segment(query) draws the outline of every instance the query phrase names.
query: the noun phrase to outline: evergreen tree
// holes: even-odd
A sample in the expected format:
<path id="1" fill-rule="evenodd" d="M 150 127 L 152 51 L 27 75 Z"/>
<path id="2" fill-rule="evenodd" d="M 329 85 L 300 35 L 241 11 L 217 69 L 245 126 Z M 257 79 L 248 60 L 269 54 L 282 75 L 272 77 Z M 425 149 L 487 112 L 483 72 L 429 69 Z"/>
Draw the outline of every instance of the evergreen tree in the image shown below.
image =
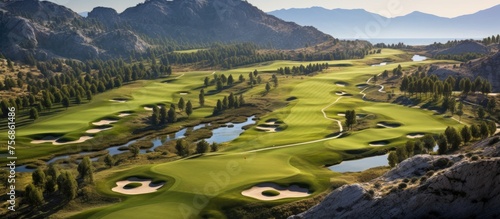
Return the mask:
<path id="1" fill-rule="evenodd" d="M 219 145 L 215 142 L 213 142 L 210 146 L 211 152 L 215 152 L 218 151 L 219 147 Z"/>
<path id="2" fill-rule="evenodd" d="M 444 134 L 440 134 L 437 143 L 439 148 L 438 151 L 439 154 L 442 155 L 446 153 L 448 149 L 448 142 L 446 136 Z"/>
<path id="3" fill-rule="evenodd" d="M 199 96 L 199 102 L 201 107 L 204 107 L 205 103 L 205 94 L 204 89 L 201 89 Z"/>
<path id="4" fill-rule="evenodd" d="M 396 152 L 393 151 L 389 153 L 388 157 L 388 161 L 391 168 L 396 166 L 398 162 L 398 157 L 396 153 Z"/>
<path id="5" fill-rule="evenodd" d="M 39 167 L 32 173 L 32 177 L 33 183 L 34 185 L 40 188 L 42 188 L 46 182 L 46 176 L 43 170 Z"/>
<path id="6" fill-rule="evenodd" d="M 166 125 L 168 120 L 168 113 L 166 107 L 167 106 L 161 106 L 159 116 L 159 124 L 164 125 Z"/>
<path id="7" fill-rule="evenodd" d="M 423 143 L 425 148 L 430 151 L 432 151 L 436 144 L 435 140 L 431 134 L 427 134 L 421 139 Z"/>
<path id="8" fill-rule="evenodd" d="M 67 201 L 72 200 L 77 197 L 77 193 L 78 185 L 75 178 L 70 172 L 66 171 L 60 174 L 57 179 L 57 184 L 59 189 Z"/>
<path id="9" fill-rule="evenodd" d="M 269 83 L 270 82 L 267 82 L 265 87 L 266 91 L 267 94 L 270 90 L 271 88 L 271 87 Z"/>
<path id="10" fill-rule="evenodd" d="M 186 110 L 185 110 L 188 117 L 193 113 L 193 107 L 191 101 L 188 101 L 186 105 Z"/>
<path id="11" fill-rule="evenodd" d="M 82 160 L 77 169 L 79 173 L 79 178 L 83 180 L 84 182 L 93 183 L 94 181 L 94 175 L 93 177 L 94 168 L 92 164 L 92 162 L 88 156 L 85 156 Z"/>
<path id="12" fill-rule="evenodd" d="M 36 108 L 31 108 L 30 111 L 30 119 L 37 120 L 39 118 L 38 111 Z"/>
<path id="13" fill-rule="evenodd" d="M 490 133 L 489 128 L 486 122 L 483 121 L 480 125 L 480 133 L 482 138 L 484 139 L 488 137 L 489 137 Z"/>
<path id="14" fill-rule="evenodd" d="M 64 108 L 65 106 L 66 110 L 70 105 L 70 101 L 68 97 L 66 95 L 65 97 L 63 97 L 62 101 L 61 101 Z"/>
<path id="15" fill-rule="evenodd" d="M 175 147 L 177 151 L 177 154 L 182 157 L 184 157 L 184 156 L 188 155 L 188 151 L 187 148 L 186 143 L 183 139 L 179 139 L 176 141 L 176 145 Z"/>
<path id="16" fill-rule="evenodd" d="M 171 123 L 175 123 L 177 120 L 177 116 L 175 110 L 176 109 L 172 106 L 171 106 L 168 112 L 168 122 Z"/>
<path id="17" fill-rule="evenodd" d="M 25 193 L 24 197 L 27 202 L 31 205 L 35 207 L 38 207 L 42 205 L 44 201 L 42 193 L 39 189 L 32 184 L 28 184 L 25 189 Z"/>
<path id="18" fill-rule="evenodd" d="M 464 126 L 461 130 L 460 133 L 464 142 L 464 143 L 468 143 L 472 138 L 471 130 L 470 130 L 468 126 Z"/>
<path id="19" fill-rule="evenodd" d="M 473 124 L 472 126 L 471 124 L 471 128 L 470 126 L 472 137 L 475 139 L 477 139 L 481 137 L 481 131 L 479 126 L 475 124 Z"/>
<path id="20" fill-rule="evenodd" d="M 151 123 L 154 127 L 155 126 L 159 124 L 160 114 L 159 116 L 159 111 L 157 106 L 153 106 L 153 109 L 151 119 L 150 117 Z"/>
<path id="21" fill-rule="evenodd" d="M 197 143 L 196 152 L 198 154 L 203 154 L 208 150 L 209 144 L 209 143 L 204 140 L 202 140 Z"/>
<path id="22" fill-rule="evenodd" d="M 178 107 L 181 112 L 184 111 L 185 107 L 185 102 L 183 98 L 181 97 L 178 103 Z"/>

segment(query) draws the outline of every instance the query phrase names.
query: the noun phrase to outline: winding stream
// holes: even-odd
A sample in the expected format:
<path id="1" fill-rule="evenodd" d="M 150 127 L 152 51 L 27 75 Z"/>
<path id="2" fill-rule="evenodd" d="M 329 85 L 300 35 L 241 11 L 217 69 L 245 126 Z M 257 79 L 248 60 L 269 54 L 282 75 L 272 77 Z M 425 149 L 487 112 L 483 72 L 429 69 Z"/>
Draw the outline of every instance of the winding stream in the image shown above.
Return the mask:
<path id="1" fill-rule="evenodd" d="M 233 124 L 234 123 L 226 123 L 226 127 L 220 127 L 213 130 L 212 129 L 213 135 L 211 138 L 205 140 L 210 143 L 221 143 L 231 141 L 237 138 L 244 131 L 243 128 L 245 126 L 256 123 L 255 116 L 252 116 L 247 118 L 246 122 Z M 188 130 L 195 131 L 199 129 L 211 126 L 211 124 L 200 124 L 193 127 L 188 127 L 181 130 L 173 134 L 162 136 L 157 137 L 151 140 L 151 142 L 154 145 L 150 148 L 140 150 L 140 154 L 148 153 L 148 151 L 152 151 L 170 141 L 173 141 L 179 139 L 184 138 Z M 143 137 L 138 139 L 132 140 L 124 144 L 107 148 L 106 150 L 111 156 L 123 153 L 128 152 L 128 150 L 119 150 L 129 146 L 137 142 L 145 139 L 147 137 Z M 60 160 L 68 159 L 74 156 L 83 156 L 99 152 L 95 151 L 93 152 L 82 152 L 77 154 L 63 155 L 54 157 L 45 163 L 50 164 Z M 31 169 L 26 166 L 28 165 L 16 166 L 16 172 L 32 172 L 36 169 Z M 97 161 L 101 156 L 96 157 L 90 159 L 94 162 Z M 81 158 L 77 158 L 77 163 L 81 162 Z"/>

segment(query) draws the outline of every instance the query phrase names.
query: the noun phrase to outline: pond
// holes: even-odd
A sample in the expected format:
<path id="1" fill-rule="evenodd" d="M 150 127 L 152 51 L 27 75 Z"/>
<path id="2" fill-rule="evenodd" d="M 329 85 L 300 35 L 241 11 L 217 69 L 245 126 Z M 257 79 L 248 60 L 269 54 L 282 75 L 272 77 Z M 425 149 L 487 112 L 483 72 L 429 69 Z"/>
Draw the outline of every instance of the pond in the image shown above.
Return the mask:
<path id="1" fill-rule="evenodd" d="M 414 55 L 412 58 L 413 61 L 416 62 L 424 61 L 428 59 L 427 57 L 418 55 Z"/>
<path id="2" fill-rule="evenodd" d="M 327 168 L 331 170 L 333 170 L 332 171 L 341 173 L 348 172 L 358 172 L 366 170 L 374 167 L 383 166 L 388 166 L 388 154 L 384 154 L 386 155 L 375 156 L 356 160 L 344 161 L 337 165 L 334 165 Z"/>
<path id="3" fill-rule="evenodd" d="M 210 139 L 205 139 L 207 142 L 211 144 L 215 142 L 215 143 L 219 143 L 228 142 L 233 140 L 237 138 L 240 134 L 244 132 L 244 131 L 243 127 L 249 125 L 254 124 L 257 122 L 254 120 L 255 116 L 250 116 L 252 117 L 248 117 L 246 121 L 242 123 L 232 124 L 234 123 L 226 123 L 227 127 L 222 127 L 212 130 L 213 135 Z"/>

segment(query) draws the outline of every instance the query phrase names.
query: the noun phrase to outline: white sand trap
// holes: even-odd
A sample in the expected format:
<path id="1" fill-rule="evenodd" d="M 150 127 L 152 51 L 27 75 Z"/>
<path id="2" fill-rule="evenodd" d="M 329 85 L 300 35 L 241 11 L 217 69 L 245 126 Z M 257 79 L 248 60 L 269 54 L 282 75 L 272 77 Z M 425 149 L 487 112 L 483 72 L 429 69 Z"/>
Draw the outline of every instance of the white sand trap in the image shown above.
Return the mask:
<path id="1" fill-rule="evenodd" d="M 188 95 L 188 93 L 182 92 L 183 93 L 178 93 L 181 95 Z"/>
<path id="2" fill-rule="evenodd" d="M 277 127 L 267 127 L 257 126 L 256 129 L 261 130 L 267 132 L 272 132 L 270 133 L 276 132 Z"/>
<path id="3" fill-rule="evenodd" d="M 108 130 L 113 129 L 111 128 L 106 128 L 102 129 L 91 129 L 86 131 L 86 133 L 93 134 Z"/>
<path id="4" fill-rule="evenodd" d="M 146 194 L 155 192 L 162 187 L 165 183 L 158 184 L 156 185 L 152 185 L 152 180 L 141 179 L 133 177 L 127 180 L 121 181 L 116 182 L 117 186 L 113 188 L 112 187 L 112 191 L 123 194 L 128 195 L 133 195 Z M 123 187 L 131 183 L 139 183 L 142 185 L 141 186 L 134 188 L 127 189 Z"/>
<path id="5" fill-rule="evenodd" d="M 415 139 L 424 137 L 424 134 L 410 134 L 406 136 L 407 138 L 411 139 Z"/>
<path id="6" fill-rule="evenodd" d="M 342 92 L 336 92 L 336 95 L 342 96 L 347 94 L 348 93 Z"/>
<path id="7" fill-rule="evenodd" d="M 340 116 L 345 117 L 345 114 L 343 113 L 340 113 L 336 115 Z"/>
<path id="8" fill-rule="evenodd" d="M 276 184 L 272 183 L 262 183 L 251 188 L 247 190 L 242 191 L 242 195 L 260 200 L 269 201 L 283 199 L 288 198 L 292 198 L 305 197 L 310 196 L 309 190 L 306 188 L 302 188 L 296 185 L 293 185 L 288 188 L 284 188 Z M 269 190 L 276 191 L 280 193 L 279 195 L 275 196 L 267 196 L 262 194 L 263 192 Z"/>
<path id="9" fill-rule="evenodd" d="M 263 123 L 266 125 L 277 125 L 276 122 L 277 121 L 271 121 L 273 122 L 269 122 Z"/>
<path id="10" fill-rule="evenodd" d="M 345 87 L 346 85 L 347 84 L 340 83 L 336 83 L 337 86 L 341 87 Z"/>
<path id="11" fill-rule="evenodd" d="M 397 128 L 400 126 L 396 125 L 387 125 L 382 123 L 378 123 L 377 125 L 378 127 L 389 128 Z"/>
<path id="12" fill-rule="evenodd" d="M 100 120 L 102 121 L 92 123 L 93 125 L 98 126 L 108 125 L 114 123 L 119 122 L 116 120 Z"/>
<path id="13" fill-rule="evenodd" d="M 121 103 L 125 103 L 128 101 L 122 100 L 117 100 L 113 99 L 109 101 L 114 102 Z"/>
<path id="14" fill-rule="evenodd" d="M 126 117 L 132 115 L 131 113 L 121 113 L 117 116 L 120 117 Z"/>
<path id="15" fill-rule="evenodd" d="M 382 147 L 388 145 L 384 143 L 375 143 L 373 144 L 369 144 L 370 146 L 375 147 Z"/>
<path id="16" fill-rule="evenodd" d="M 153 108 L 151 107 L 144 107 L 145 110 L 149 111 L 153 111 Z"/>
<path id="17" fill-rule="evenodd" d="M 35 140 L 31 141 L 32 144 L 36 144 L 49 143 L 54 143 L 58 138 L 51 136 L 47 136 L 42 139 L 40 140 Z"/>
<path id="18" fill-rule="evenodd" d="M 89 136 L 83 136 L 78 140 L 69 142 L 59 143 L 57 141 L 53 142 L 53 145 L 62 145 L 73 144 L 82 143 L 88 140 L 93 139 L 93 137 Z"/>

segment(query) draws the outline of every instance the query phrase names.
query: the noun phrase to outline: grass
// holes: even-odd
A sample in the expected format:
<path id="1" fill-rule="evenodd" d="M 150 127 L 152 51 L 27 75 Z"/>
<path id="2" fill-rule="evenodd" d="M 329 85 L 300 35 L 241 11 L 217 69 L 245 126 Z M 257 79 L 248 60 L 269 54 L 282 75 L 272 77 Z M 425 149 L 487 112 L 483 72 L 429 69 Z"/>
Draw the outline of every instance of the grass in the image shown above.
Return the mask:
<path id="1" fill-rule="evenodd" d="M 329 61 L 330 69 L 313 77 L 307 76 L 280 76 L 280 86 L 264 94 L 265 82 L 250 89 L 241 84 L 222 92 L 208 92 L 213 86 L 205 90 L 208 94 L 206 100 L 208 107 L 196 109 L 191 119 L 200 119 L 211 114 L 212 108 L 216 101 L 229 92 L 244 93 L 246 101 L 268 109 L 270 105 L 283 106 L 260 118 L 261 123 L 270 119 L 276 119 L 286 124 L 286 129 L 275 133 L 267 133 L 250 128 L 226 147 L 224 151 L 165 163 L 144 165 L 121 171 L 111 169 L 112 174 L 97 182 L 97 188 L 102 194 L 120 198 L 124 201 L 110 206 L 89 210 L 75 216 L 75 218 L 188 218 L 207 214 L 221 215 L 224 210 L 258 201 L 241 195 L 242 191 L 263 182 L 272 182 L 284 186 L 295 184 L 310 188 L 313 197 L 332 187 L 332 180 L 341 175 L 322 167 L 338 163 L 343 160 L 371 156 L 392 147 L 400 146 L 407 140 L 406 135 L 417 132 L 434 133 L 442 132 L 447 126 L 459 126 L 457 122 L 442 116 L 436 116 L 431 112 L 392 104 L 363 101 L 361 91 L 354 85 L 365 83 L 372 76 L 386 70 L 391 70 L 401 64 L 404 69 L 437 62 L 431 60 L 415 63 L 406 61 L 401 58 L 404 53 L 398 50 L 384 49 L 382 54 L 371 55 L 362 60 Z M 184 99 L 194 101 L 195 107 L 204 77 L 211 77 L 211 72 L 189 72 L 163 80 L 137 82 L 104 94 L 97 95 L 92 103 L 69 109 L 66 113 L 51 116 L 23 128 L 19 136 L 21 143 L 27 144 L 33 137 L 50 132 L 73 138 L 80 136 L 88 128 L 91 122 L 103 119 L 119 119 L 115 116 L 120 112 L 131 111 L 145 116 L 151 114 L 142 108 L 147 105 L 176 103 L 180 96 L 179 92 L 186 92 Z M 157 193 L 129 196 L 111 192 L 117 180 L 138 177 L 168 182 Z M 337 139 L 325 139 L 339 131 L 339 125 L 330 119 L 345 120 L 338 114 L 354 108 L 358 114 L 366 114 L 363 129 Z M 237 78 L 241 74 L 248 78 L 247 74 L 255 69 L 261 71 L 264 82 L 270 78 L 270 73 L 281 67 L 305 64 L 310 62 L 276 61 L 216 73 Z M 113 125 L 113 129 L 98 135 L 120 138 L 131 133 L 137 115 L 123 118 Z M 26 152 L 27 156 L 35 156 L 38 150 L 45 154 L 65 148 L 48 145 L 27 145 L 31 148 L 19 152 Z M 401 126 L 391 129 L 376 128 L 376 123 L 384 121 L 399 122 Z M 298 198 L 266 202 L 270 207 L 302 199 Z M 370 148 L 369 143 L 374 141 L 389 141 L 388 146 Z M 370 68 L 371 64 L 387 60 L 400 63 Z M 278 149 L 271 148 L 306 141 L 315 142 Z M 122 104 L 108 101 L 117 98 L 125 98 L 131 100 Z M 354 96 L 344 98 L 336 95 L 336 91 L 344 91 Z M 340 81 L 346 83 L 345 88 L 335 85 Z"/>
<path id="2" fill-rule="evenodd" d="M 272 197 L 280 195 L 280 193 L 278 191 L 274 190 L 267 190 L 265 191 L 264 192 L 263 190 L 262 195 L 270 197 Z"/>
<path id="3" fill-rule="evenodd" d="M 132 189 L 137 188 L 142 186 L 142 183 L 130 183 L 126 185 L 122 188 L 127 189 Z"/>

